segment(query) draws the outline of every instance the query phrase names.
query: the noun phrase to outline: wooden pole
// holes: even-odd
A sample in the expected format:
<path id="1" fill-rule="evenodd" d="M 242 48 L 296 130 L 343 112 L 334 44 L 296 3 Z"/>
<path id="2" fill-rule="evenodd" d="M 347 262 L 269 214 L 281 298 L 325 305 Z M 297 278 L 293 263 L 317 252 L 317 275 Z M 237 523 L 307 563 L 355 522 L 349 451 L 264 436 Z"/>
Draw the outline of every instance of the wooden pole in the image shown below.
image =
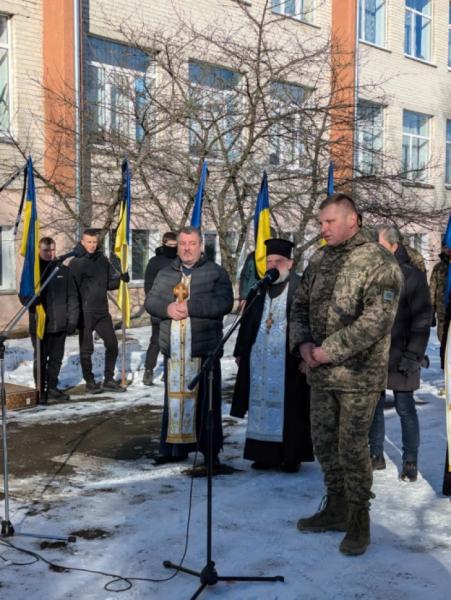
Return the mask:
<path id="1" fill-rule="evenodd" d="M 122 306 L 122 344 L 121 361 L 122 365 L 121 376 L 121 382 L 122 386 L 126 386 L 126 318 L 127 314 L 126 297 L 126 287 L 127 283 L 123 282 L 122 287 L 122 296 L 121 300 Z M 123 243 L 121 250 L 121 272 L 123 273 L 127 271 L 127 265 L 125 264 L 127 256 L 127 246 Z"/>

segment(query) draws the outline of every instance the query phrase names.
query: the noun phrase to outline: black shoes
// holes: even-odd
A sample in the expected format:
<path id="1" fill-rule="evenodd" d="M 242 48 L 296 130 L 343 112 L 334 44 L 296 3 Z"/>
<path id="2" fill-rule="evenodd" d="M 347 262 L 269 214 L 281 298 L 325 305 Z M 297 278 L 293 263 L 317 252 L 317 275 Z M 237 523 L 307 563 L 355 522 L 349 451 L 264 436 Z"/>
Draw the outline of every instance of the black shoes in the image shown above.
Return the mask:
<path id="1" fill-rule="evenodd" d="M 117 393 L 125 392 L 126 390 L 127 389 L 115 381 L 111 379 L 112 380 L 105 380 L 103 384 L 103 390 L 112 392 Z"/>
<path id="2" fill-rule="evenodd" d="M 144 371 L 143 380 L 143 384 L 147 386 L 151 386 L 154 384 L 153 381 L 153 371 L 147 369 Z"/>
<path id="3" fill-rule="evenodd" d="M 175 463 L 184 462 L 188 456 L 188 454 L 180 456 L 161 455 L 157 455 L 153 460 L 154 465 L 158 466 L 161 465 Z"/>
<path id="4" fill-rule="evenodd" d="M 416 482 L 418 474 L 417 467 L 417 462 L 404 462 L 402 470 L 400 477 L 401 480 L 411 482 Z"/>
<path id="5" fill-rule="evenodd" d="M 386 463 L 383 454 L 379 454 L 381 455 L 372 455 L 371 458 L 372 467 L 373 471 L 376 470 L 382 470 L 386 469 Z"/>
<path id="6" fill-rule="evenodd" d="M 93 394 L 98 394 L 102 392 L 102 389 L 100 383 L 96 383 L 95 381 L 87 381 L 85 387 L 86 393 Z"/>
<path id="7" fill-rule="evenodd" d="M 61 390 L 60 390 L 56 388 L 49 388 L 48 390 L 47 388 L 46 396 L 48 400 L 53 400 L 66 401 L 70 400 L 70 395 Z"/>

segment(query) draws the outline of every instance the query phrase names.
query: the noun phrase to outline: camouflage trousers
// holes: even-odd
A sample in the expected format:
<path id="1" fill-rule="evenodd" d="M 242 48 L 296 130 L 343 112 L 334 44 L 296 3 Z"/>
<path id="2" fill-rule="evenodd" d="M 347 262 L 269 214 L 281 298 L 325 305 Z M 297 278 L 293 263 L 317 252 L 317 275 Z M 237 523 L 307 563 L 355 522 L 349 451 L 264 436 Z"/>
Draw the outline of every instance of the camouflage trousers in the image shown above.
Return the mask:
<path id="1" fill-rule="evenodd" d="M 328 494 L 345 494 L 350 503 L 361 505 L 366 503 L 372 497 L 371 490 L 373 477 L 368 442 L 369 431 L 380 393 L 376 392 L 365 393 L 359 392 L 329 391 L 312 388 L 310 405 L 311 429 L 314 451 L 323 471 Z"/>

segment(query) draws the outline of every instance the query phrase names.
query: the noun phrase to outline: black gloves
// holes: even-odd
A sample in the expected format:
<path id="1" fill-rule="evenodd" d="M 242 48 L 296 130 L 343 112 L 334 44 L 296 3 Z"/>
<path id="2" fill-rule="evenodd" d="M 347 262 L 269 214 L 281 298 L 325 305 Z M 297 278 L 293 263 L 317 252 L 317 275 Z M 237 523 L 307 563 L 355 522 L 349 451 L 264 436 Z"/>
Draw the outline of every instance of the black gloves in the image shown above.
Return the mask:
<path id="1" fill-rule="evenodd" d="M 75 333 L 77 326 L 73 324 L 68 324 L 67 329 L 67 335 L 73 335 Z"/>
<path id="2" fill-rule="evenodd" d="M 414 359 L 404 355 L 401 359 L 397 367 L 399 372 L 406 376 L 411 374 L 415 374 L 419 371 L 421 367 L 421 363 Z"/>
<path id="3" fill-rule="evenodd" d="M 126 273 L 121 273 L 120 276 L 121 281 L 128 283 L 130 281 L 130 277 L 128 272 L 124 272 Z"/>

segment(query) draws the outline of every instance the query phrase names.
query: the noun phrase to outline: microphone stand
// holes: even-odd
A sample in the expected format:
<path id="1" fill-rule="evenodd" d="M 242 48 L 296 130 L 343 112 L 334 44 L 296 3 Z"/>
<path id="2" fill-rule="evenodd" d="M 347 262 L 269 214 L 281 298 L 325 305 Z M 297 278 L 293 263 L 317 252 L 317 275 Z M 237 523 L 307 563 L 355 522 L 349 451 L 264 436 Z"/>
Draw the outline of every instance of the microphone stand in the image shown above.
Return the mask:
<path id="1" fill-rule="evenodd" d="M 197 385 L 203 375 L 208 378 L 208 406 L 206 426 L 207 432 L 207 536 L 206 544 L 207 556 L 206 564 L 200 572 L 173 563 L 167 560 L 162 563 L 165 568 L 172 569 L 198 577 L 200 581 L 200 585 L 190 600 L 195 600 L 207 586 L 214 586 L 220 581 L 236 581 L 274 582 L 279 581 L 284 582 L 284 576 L 267 576 L 263 577 L 251 576 L 220 576 L 215 567 L 215 563 L 212 559 L 212 502 L 213 452 L 213 383 L 214 365 L 226 343 L 262 292 L 264 286 L 260 286 L 252 300 L 246 306 L 243 312 L 230 327 L 212 353 L 204 362 L 199 372 L 188 385 L 188 389 L 193 390 Z"/>
<path id="2" fill-rule="evenodd" d="M 5 512 L 4 517 L 1 522 L 1 537 L 10 537 L 15 535 L 68 542 L 76 542 L 75 536 L 65 536 L 67 537 L 48 535 L 16 532 L 10 520 L 9 514 L 8 457 L 7 434 L 7 416 L 4 361 L 5 357 L 5 341 L 10 337 L 10 333 L 25 313 L 32 305 L 39 295 L 35 293 L 10 321 L 7 325 L 4 331 L 0 332 L 0 389 L 1 403 L 2 425 L 3 466 Z M 61 264 L 56 264 L 54 269 L 40 287 L 40 293 L 46 288 L 56 275 L 60 269 Z"/>

